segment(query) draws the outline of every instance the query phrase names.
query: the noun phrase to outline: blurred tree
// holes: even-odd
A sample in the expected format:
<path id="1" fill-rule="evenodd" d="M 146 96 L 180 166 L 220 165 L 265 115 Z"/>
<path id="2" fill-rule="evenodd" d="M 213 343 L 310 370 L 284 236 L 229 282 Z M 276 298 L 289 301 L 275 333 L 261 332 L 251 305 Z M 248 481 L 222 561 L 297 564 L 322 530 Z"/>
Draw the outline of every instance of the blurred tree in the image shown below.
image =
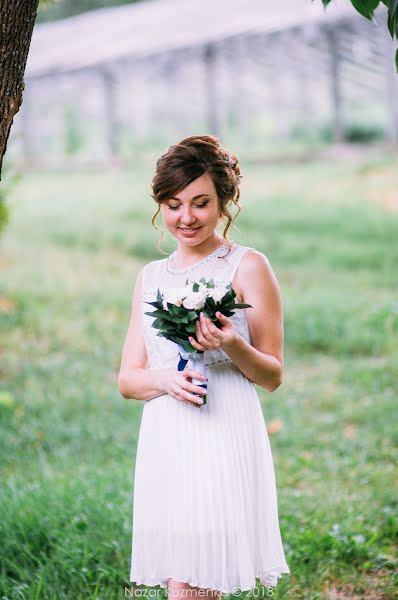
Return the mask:
<path id="1" fill-rule="evenodd" d="M 8 208 L 5 202 L 5 192 L 3 188 L 1 188 L 0 191 L 0 235 L 8 221 Z"/>
<path id="2" fill-rule="evenodd" d="M 79 14 L 90 10 L 119 5 L 135 3 L 140 0 L 59 0 L 51 6 L 41 3 L 40 4 L 37 18 L 37 22 L 42 22 L 55 20 Z"/>

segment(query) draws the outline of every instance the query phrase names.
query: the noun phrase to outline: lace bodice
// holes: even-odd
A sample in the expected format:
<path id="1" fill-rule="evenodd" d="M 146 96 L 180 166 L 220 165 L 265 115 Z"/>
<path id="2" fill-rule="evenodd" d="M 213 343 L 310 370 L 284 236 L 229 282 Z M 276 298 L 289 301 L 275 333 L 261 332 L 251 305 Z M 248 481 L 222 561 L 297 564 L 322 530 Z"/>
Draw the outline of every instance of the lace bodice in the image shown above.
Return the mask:
<path id="1" fill-rule="evenodd" d="M 175 253 L 164 259 L 156 260 L 149 263 L 143 268 L 142 277 L 142 313 L 143 331 L 149 362 L 149 368 L 177 367 L 178 361 L 178 348 L 176 344 L 162 337 L 157 336 L 157 330 L 152 327 L 153 318 L 143 313 L 156 309 L 145 302 L 155 302 L 158 288 L 162 291 L 168 288 L 183 286 L 188 278 L 197 281 L 203 276 L 207 279 L 212 278 L 216 281 L 227 283 L 232 282 L 240 260 L 247 250 L 254 249 L 233 242 L 230 250 L 226 245 L 220 247 L 203 259 L 185 269 L 174 269 L 171 265 Z M 250 333 L 245 311 L 250 309 L 237 309 L 231 317 L 238 333 L 247 341 L 251 343 Z M 228 355 L 221 349 L 204 352 L 205 365 L 209 367 L 222 363 L 232 362 Z"/>

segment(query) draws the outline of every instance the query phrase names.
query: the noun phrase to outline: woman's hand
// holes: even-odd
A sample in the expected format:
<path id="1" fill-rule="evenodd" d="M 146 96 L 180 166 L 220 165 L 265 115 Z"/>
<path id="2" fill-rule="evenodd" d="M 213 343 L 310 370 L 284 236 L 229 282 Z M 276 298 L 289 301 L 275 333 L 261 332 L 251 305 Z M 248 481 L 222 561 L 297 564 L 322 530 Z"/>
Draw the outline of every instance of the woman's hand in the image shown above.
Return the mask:
<path id="1" fill-rule="evenodd" d="M 204 382 L 208 380 L 204 375 L 193 369 L 189 368 L 186 368 L 182 371 L 175 371 L 173 368 L 169 374 L 169 372 L 165 373 L 164 388 L 167 394 L 181 401 L 196 405 L 200 405 L 204 404 L 203 398 L 194 394 L 207 395 L 207 389 L 201 387 L 193 384 L 190 380 L 194 378 Z"/>
<path id="2" fill-rule="evenodd" d="M 222 326 L 220 330 L 208 317 L 206 317 L 201 311 L 200 316 L 196 324 L 196 339 L 190 335 L 189 339 L 190 343 L 198 350 L 202 350 L 203 351 L 232 347 L 238 336 L 233 323 L 231 319 L 218 312 L 215 314 Z"/>

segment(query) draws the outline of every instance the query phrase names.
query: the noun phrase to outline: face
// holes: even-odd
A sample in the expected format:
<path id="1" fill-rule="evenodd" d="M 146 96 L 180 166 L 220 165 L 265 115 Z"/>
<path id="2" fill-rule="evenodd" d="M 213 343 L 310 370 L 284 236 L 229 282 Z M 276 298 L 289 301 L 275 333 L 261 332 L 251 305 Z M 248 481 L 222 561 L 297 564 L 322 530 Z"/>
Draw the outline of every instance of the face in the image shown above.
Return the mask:
<path id="1" fill-rule="evenodd" d="M 161 212 L 164 224 L 168 230 L 177 240 L 185 245 L 194 246 L 200 244 L 213 237 L 220 218 L 217 193 L 212 179 L 208 172 L 204 174 L 192 182 L 176 195 L 167 199 L 161 206 Z"/>

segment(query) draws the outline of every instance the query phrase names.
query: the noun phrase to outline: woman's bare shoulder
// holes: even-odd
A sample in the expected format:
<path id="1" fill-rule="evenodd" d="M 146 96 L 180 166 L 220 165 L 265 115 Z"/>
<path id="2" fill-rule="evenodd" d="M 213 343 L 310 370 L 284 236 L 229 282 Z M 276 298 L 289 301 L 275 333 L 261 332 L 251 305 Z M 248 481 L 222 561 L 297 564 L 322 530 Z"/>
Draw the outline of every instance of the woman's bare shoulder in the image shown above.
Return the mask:
<path id="1" fill-rule="evenodd" d="M 264 253 L 256 249 L 250 249 L 245 252 L 240 261 L 237 270 L 235 278 L 235 288 L 239 291 L 242 298 L 245 296 L 245 291 L 254 287 L 263 287 L 274 286 L 279 287 L 278 281 L 268 258 Z"/>

